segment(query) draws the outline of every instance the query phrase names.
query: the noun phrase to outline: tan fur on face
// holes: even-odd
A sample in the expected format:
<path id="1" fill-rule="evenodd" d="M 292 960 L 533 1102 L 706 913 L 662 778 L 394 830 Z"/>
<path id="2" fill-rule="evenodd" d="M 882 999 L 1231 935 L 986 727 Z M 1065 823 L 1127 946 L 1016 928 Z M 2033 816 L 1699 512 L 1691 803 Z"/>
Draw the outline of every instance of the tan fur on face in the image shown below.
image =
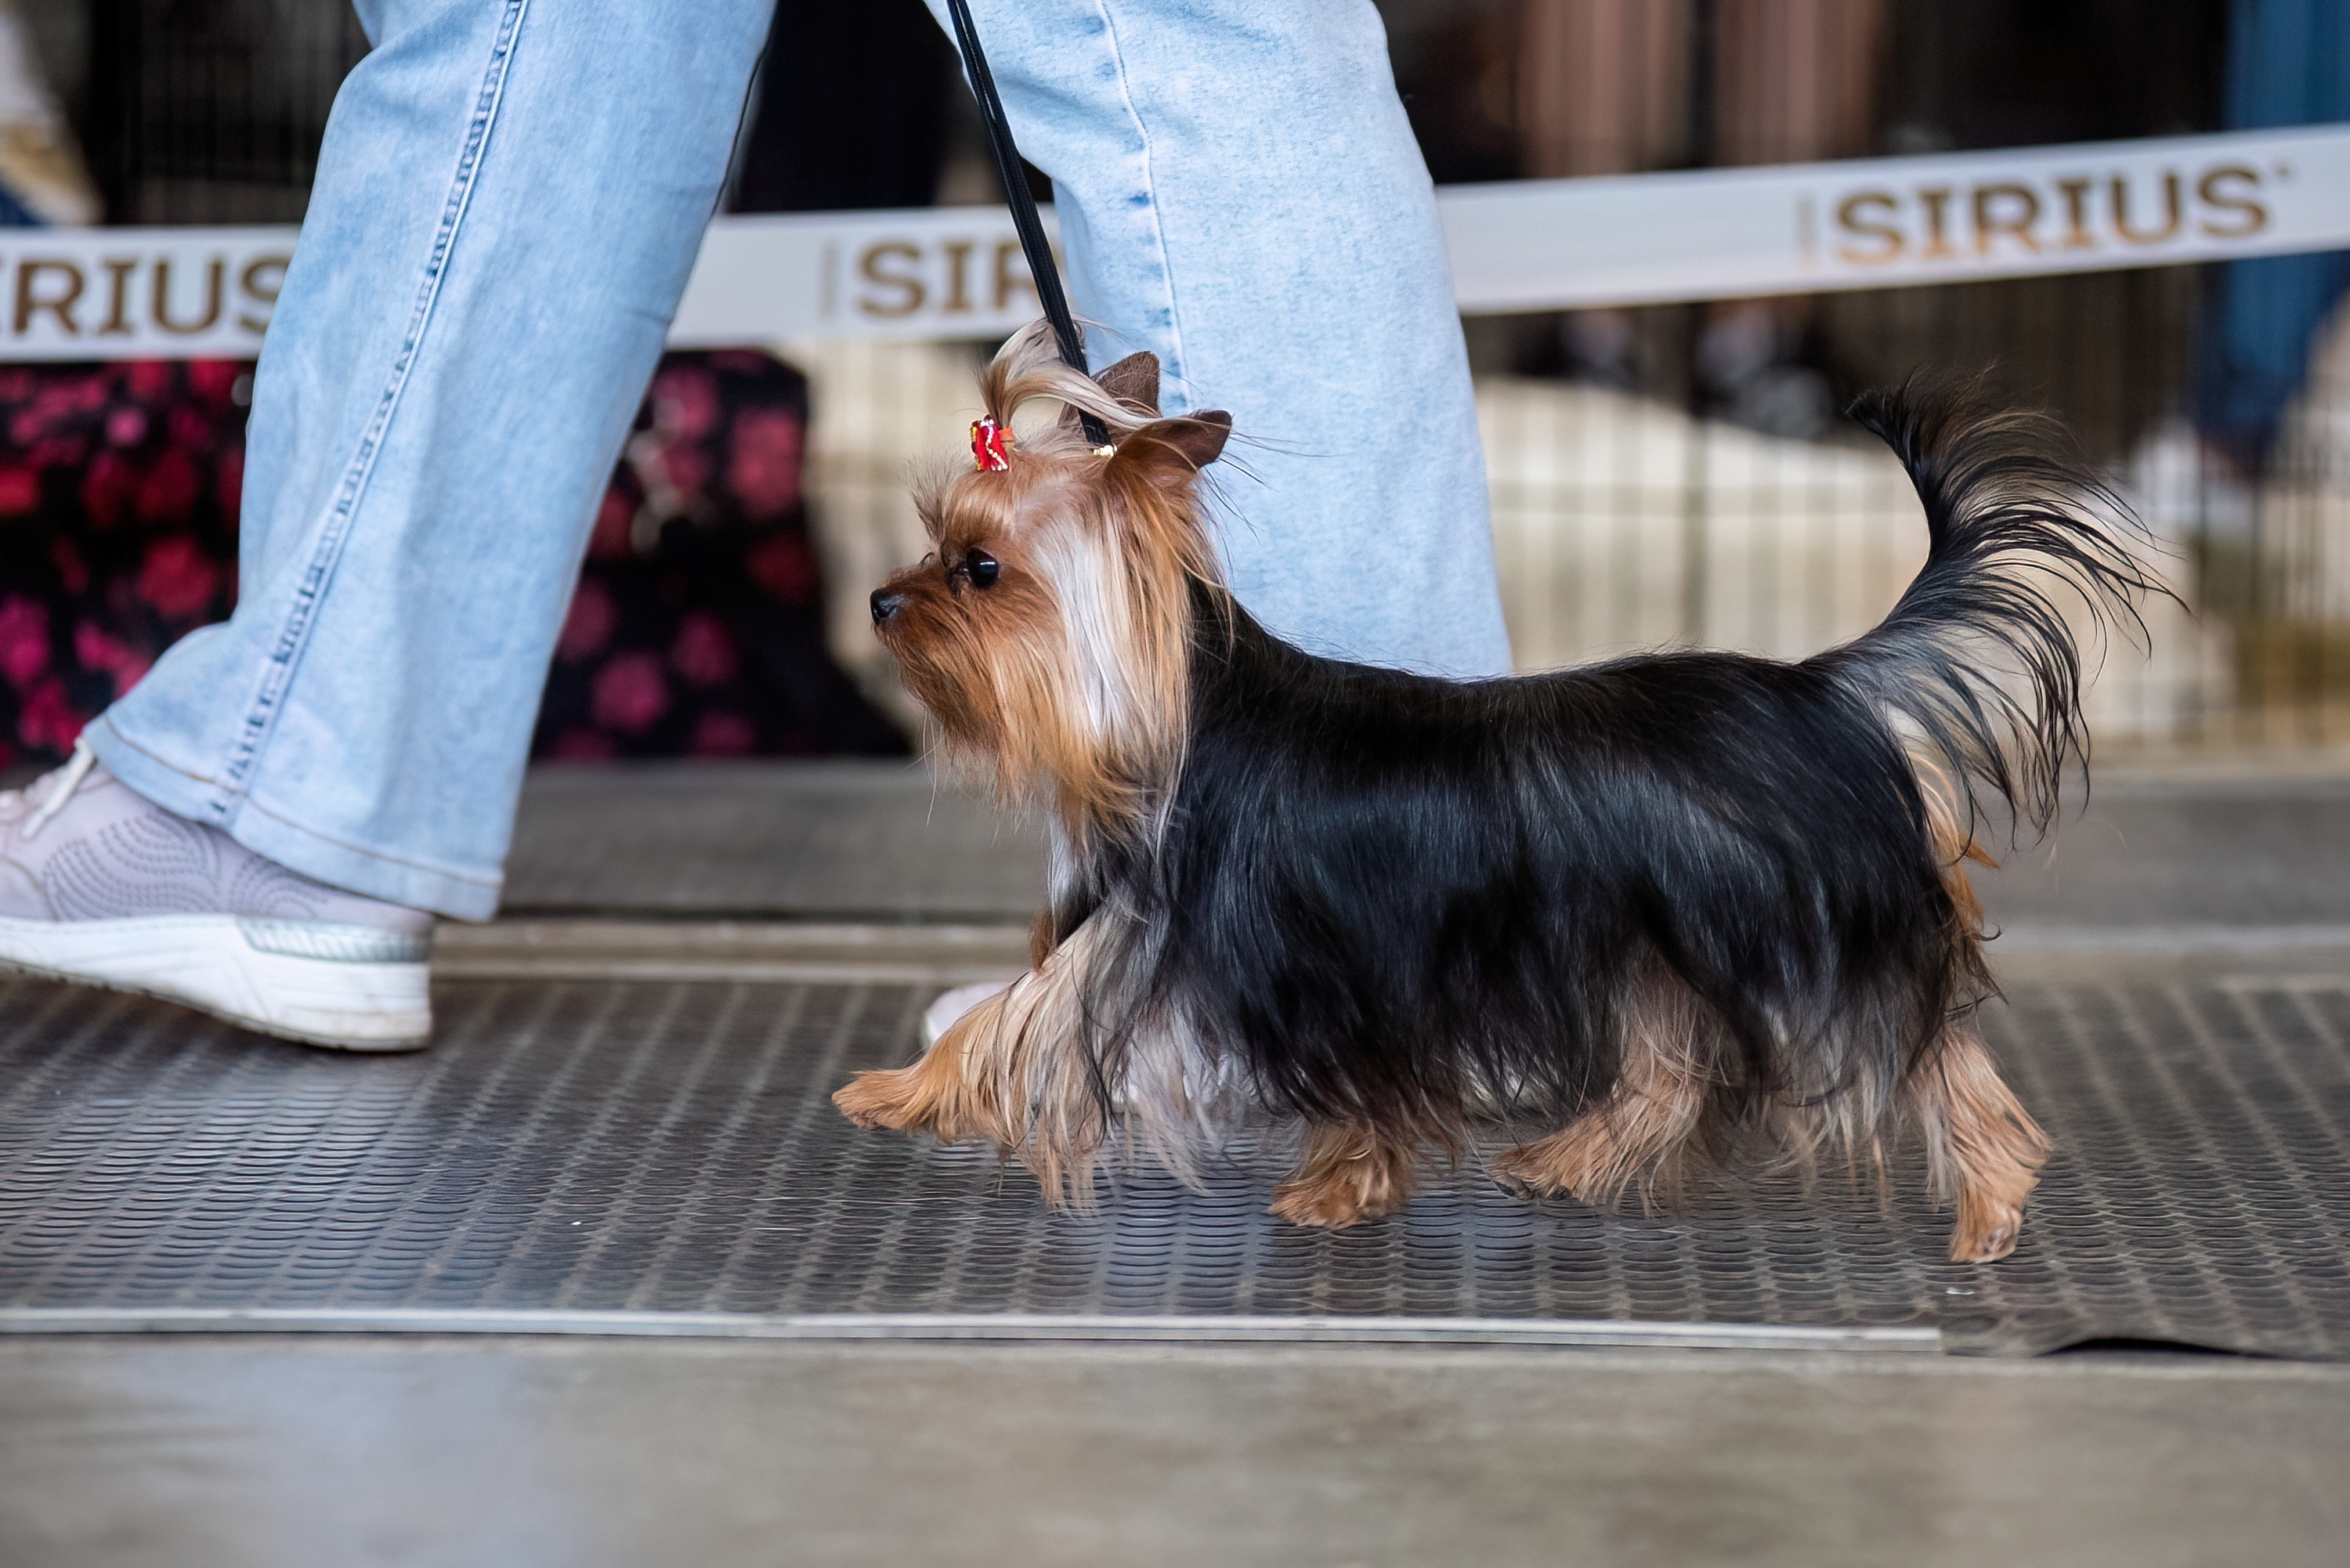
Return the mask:
<path id="1" fill-rule="evenodd" d="M 990 367 L 982 385 L 990 415 L 1007 427 L 1023 402 L 1047 397 L 1097 414 L 1114 433 L 1115 454 L 1097 455 L 1067 420 L 1018 441 L 1003 472 L 964 472 L 933 485 L 917 500 L 939 552 L 884 584 L 901 607 L 879 628 L 912 692 L 937 722 L 951 755 L 978 765 L 1009 803 L 1045 805 L 1074 836 L 1139 832 L 1180 764 L 1188 716 L 1194 587 L 1222 592 L 1191 467 L 1169 425 L 1139 402 L 1123 402 L 1056 360 L 1047 337 L 1033 332 L 1014 340 Z M 995 557 L 1003 573 L 992 587 L 956 580 L 953 568 L 976 547 Z"/>
<path id="2" fill-rule="evenodd" d="M 883 585 L 896 605 L 878 628 L 954 760 L 975 765 L 1010 805 L 1043 805 L 1052 815 L 1056 866 L 1081 863 L 1091 840 L 1146 836 L 1180 769 L 1188 726 L 1195 596 L 1222 593 L 1197 488 L 1198 467 L 1220 452 L 1229 422 L 1222 414 L 1166 421 L 1158 416 L 1156 360 L 1138 355 L 1105 372 L 1105 386 L 1067 369 L 1042 324 L 1009 342 L 982 379 L 987 413 L 1004 430 L 1030 401 L 1055 400 L 1062 415 L 1043 428 L 1021 426 L 1002 471 L 959 471 L 925 487 L 916 499 L 938 551 Z M 1207 1134 L 1202 1099 L 1222 1085 L 1180 1017 L 1135 1018 L 1136 1001 L 1119 991 L 1133 923 L 1104 909 L 1067 933 L 1043 918 L 1032 933 L 1032 972 L 957 1023 L 920 1064 L 896 1072 L 864 1074 L 835 1098 L 859 1123 L 996 1143 L 1036 1172 L 1050 1201 L 1086 1206 L 1117 1096 L 1121 1131 L 1183 1173 Z M 1081 434 L 1076 411 L 1093 413 L 1112 434 L 1112 448 L 1097 452 Z M 992 585 L 967 568 L 976 550 L 998 564 Z"/>

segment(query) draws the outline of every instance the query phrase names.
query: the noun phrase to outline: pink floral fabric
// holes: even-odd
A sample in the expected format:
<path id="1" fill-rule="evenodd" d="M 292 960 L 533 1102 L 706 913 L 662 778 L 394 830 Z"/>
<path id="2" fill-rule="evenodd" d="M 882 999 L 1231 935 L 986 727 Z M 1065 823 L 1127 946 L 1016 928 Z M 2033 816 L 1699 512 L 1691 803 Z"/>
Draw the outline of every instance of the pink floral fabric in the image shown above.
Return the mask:
<path id="1" fill-rule="evenodd" d="M 825 651 L 819 572 L 806 524 L 801 475 L 808 410 L 806 381 L 795 369 L 763 353 L 722 350 L 665 357 L 601 506 L 545 695 L 534 753 L 558 759 L 903 753 L 905 739 L 862 699 Z"/>
<path id="2" fill-rule="evenodd" d="M 858 693 L 824 651 L 819 575 L 806 527 L 800 475 L 808 405 L 803 378 L 764 353 L 673 354 L 664 358 L 598 514 L 585 568 L 555 659 L 533 751 L 543 758 L 901 753 L 905 741 Z M 249 363 L 199 362 L 0 368 L 0 766 L 59 760 L 87 721 L 134 684 L 172 641 L 233 609 Z"/>
<path id="3" fill-rule="evenodd" d="M 137 682 L 164 647 L 233 608 L 247 365 L 221 361 L 0 368 L 0 765 L 61 758 L 88 719 Z"/>

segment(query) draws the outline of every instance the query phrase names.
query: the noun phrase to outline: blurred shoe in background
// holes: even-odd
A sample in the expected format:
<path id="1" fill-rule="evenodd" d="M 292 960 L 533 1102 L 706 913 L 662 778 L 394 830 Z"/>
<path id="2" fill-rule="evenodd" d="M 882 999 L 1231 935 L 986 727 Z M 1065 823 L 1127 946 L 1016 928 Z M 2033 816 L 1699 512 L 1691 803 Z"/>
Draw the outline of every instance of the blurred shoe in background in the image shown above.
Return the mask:
<path id="1" fill-rule="evenodd" d="M 0 226 L 85 226 L 99 223 L 103 210 L 78 149 L 45 77 L 24 25 L 8 0 L 0 0 Z"/>

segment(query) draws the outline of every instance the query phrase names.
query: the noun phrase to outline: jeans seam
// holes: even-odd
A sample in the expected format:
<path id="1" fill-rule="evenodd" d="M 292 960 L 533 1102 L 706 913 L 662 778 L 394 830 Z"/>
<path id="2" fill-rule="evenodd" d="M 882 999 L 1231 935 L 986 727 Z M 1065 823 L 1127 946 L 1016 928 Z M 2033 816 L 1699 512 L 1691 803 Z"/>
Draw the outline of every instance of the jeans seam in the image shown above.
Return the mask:
<path id="1" fill-rule="evenodd" d="M 245 805 L 296 832 L 347 852 L 372 860 L 442 877 L 470 886 L 495 890 L 503 885 L 503 873 L 487 877 L 390 854 L 326 833 L 276 810 L 248 794 L 244 800 Z M 221 782 L 192 773 L 137 742 L 111 722 L 109 715 L 101 713 L 94 722 L 104 725 L 112 738 L 159 768 L 196 784 L 215 786 Z"/>
<path id="2" fill-rule="evenodd" d="M 1184 388 L 1187 407 L 1191 401 L 1184 369 L 1188 363 L 1174 284 L 1174 275 L 1168 251 L 1163 221 L 1152 173 L 1153 163 L 1150 135 L 1133 96 L 1116 24 L 1110 15 L 1108 0 L 1096 0 L 1095 8 L 1102 22 L 1112 61 L 1116 67 L 1120 96 L 1140 142 L 1144 185 L 1150 197 L 1149 211 L 1154 244 L 1169 314 L 1170 348 L 1175 361 L 1172 379 L 1177 386 Z"/>
<path id="3" fill-rule="evenodd" d="M 348 464 L 271 650 L 265 659 L 261 683 L 248 710 L 224 774 L 227 792 L 217 806 L 224 820 L 235 795 L 250 798 L 251 774 L 272 730 L 299 657 L 307 642 L 389 427 L 431 321 L 452 251 L 479 174 L 480 165 L 500 106 L 517 36 L 529 0 L 505 0 L 489 60 L 407 328 L 380 400 Z"/>
<path id="4" fill-rule="evenodd" d="M 503 886 L 503 874 L 484 877 L 384 852 L 325 833 L 275 810 L 264 803 L 247 795 L 246 805 L 286 827 L 319 842 L 373 861 L 442 877 L 454 882 L 494 891 Z"/>

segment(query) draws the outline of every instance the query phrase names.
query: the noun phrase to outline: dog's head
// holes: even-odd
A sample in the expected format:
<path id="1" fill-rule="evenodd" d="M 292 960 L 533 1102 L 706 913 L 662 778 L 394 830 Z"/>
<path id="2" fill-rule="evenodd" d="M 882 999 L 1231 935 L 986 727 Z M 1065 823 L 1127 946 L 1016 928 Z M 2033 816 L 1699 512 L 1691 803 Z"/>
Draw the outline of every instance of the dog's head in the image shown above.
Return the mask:
<path id="1" fill-rule="evenodd" d="M 1222 592 L 1199 492 L 1200 472 L 1222 452 L 1231 424 L 1221 411 L 1166 420 L 1158 414 L 1158 360 L 1138 353 L 1090 379 L 1064 365 L 1041 321 L 1010 340 L 981 378 L 987 420 L 973 427 L 973 464 L 917 490 L 917 504 L 935 549 L 920 563 L 895 574 L 871 597 L 876 629 L 953 754 L 985 766 L 1005 796 L 1049 804 L 1074 830 L 1120 833 L 1133 826 L 1179 762 L 1187 719 L 1194 584 Z M 1058 416 L 1014 427 L 1024 404 L 1057 402 Z M 1079 415 L 1090 412 L 1109 432 L 1107 445 L 1089 442 Z"/>

